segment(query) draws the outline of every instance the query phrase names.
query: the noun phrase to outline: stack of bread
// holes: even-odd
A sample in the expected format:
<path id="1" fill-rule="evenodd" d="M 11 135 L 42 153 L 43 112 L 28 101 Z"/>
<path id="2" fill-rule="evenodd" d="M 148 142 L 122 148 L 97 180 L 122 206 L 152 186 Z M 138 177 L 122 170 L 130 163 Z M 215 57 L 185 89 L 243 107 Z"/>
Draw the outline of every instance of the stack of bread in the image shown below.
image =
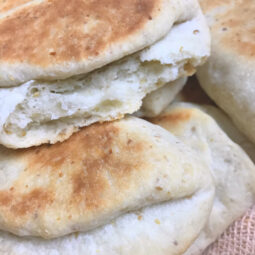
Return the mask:
<path id="1" fill-rule="evenodd" d="M 7 0 L 0 3 L 0 255 L 49 255 L 128 255 L 132 254 L 183 255 L 202 254 L 210 244 L 220 236 L 231 223 L 247 211 L 255 202 L 255 157 L 253 127 L 247 128 L 247 116 L 251 117 L 250 126 L 255 118 L 254 111 L 245 98 L 254 92 L 252 86 L 255 46 L 247 49 L 250 57 L 239 78 L 237 70 L 246 54 L 242 55 L 236 40 L 232 45 L 231 32 L 218 31 L 222 23 L 231 30 L 231 22 L 219 21 L 218 15 L 228 19 L 224 11 L 240 18 L 237 13 L 238 5 L 249 5 L 248 12 L 255 8 L 251 0 L 231 0 L 223 2 L 200 0 L 204 15 L 197 0 Z M 188 78 L 198 70 L 200 83 L 216 103 L 225 110 L 241 130 L 237 129 L 229 118 L 213 102 L 200 92 L 198 86 L 184 86 Z M 229 110 L 226 97 L 237 92 Z M 210 58 L 211 44 L 210 26 L 212 26 L 212 54 Z M 234 21 L 234 29 L 238 30 L 239 25 Z M 239 83 L 235 79 L 243 80 L 243 86 Z M 249 109 L 242 114 L 245 105 Z M 244 106 L 238 108 L 241 101 Z"/>

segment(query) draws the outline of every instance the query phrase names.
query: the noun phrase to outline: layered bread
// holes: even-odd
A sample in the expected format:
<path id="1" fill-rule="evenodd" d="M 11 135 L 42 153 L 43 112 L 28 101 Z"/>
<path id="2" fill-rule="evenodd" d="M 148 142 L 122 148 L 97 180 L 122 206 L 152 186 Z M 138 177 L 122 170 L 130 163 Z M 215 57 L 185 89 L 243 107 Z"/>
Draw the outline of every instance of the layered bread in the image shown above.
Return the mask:
<path id="1" fill-rule="evenodd" d="M 209 216 L 214 196 L 214 184 L 207 160 L 162 128 L 141 119 L 130 117 L 109 123 L 97 124 L 84 128 L 75 134 L 65 142 L 14 151 L 2 147 L 0 153 L 0 172 L 1 176 L 0 203 L 0 228 L 5 231 L 0 233 L 0 251 L 4 254 L 82 254 L 129 254 L 133 252 L 137 254 L 183 254 L 197 237 L 204 226 Z"/>
<path id="2" fill-rule="evenodd" d="M 255 2 L 252 0 L 242 0 L 238 1 L 234 0 L 223 1 L 209 0 L 199 0 L 206 17 L 211 30 L 212 40 L 212 53 L 207 63 L 198 70 L 198 78 L 202 86 L 209 96 L 227 113 L 237 126 L 249 139 L 255 143 L 255 91 L 254 87 L 255 79 L 255 35 L 254 31 L 255 27 Z"/>
<path id="3" fill-rule="evenodd" d="M 0 107 L 0 144 L 10 148 L 23 148 L 48 143 L 54 144 L 59 141 L 64 141 L 80 128 L 98 122 L 120 119 L 126 114 L 130 114 L 139 110 L 146 95 L 181 77 L 193 74 L 197 65 L 204 63 L 210 52 L 210 39 L 208 27 L 196 0 L 174 1 L 161 0 L 139 1 L 131 0 L 127 2 L 112 1 L 69 1 L 60 9 L 56 8 L 64 1 L 32 1 L 10 8 L 0 19 L 0 27 L 10 26 L 9 30 L 5 29 L 6 36 L 1 36 L 0 48 L 10 47 L 9 58 L 0 50 L 0 71 L 5 77 L 0 78 L 0 99 L 2 103 Z M 28 40 L 23 40 L 19 27 L 12 27 L 13 23 L 25 24 L 20 21 L 34 18 L 23 33 L 33 32 L 33 36 L 27 35 Z M 35 40 L 33 37 L 43 34 L 46 38 Z M 99 42 L 101 46 L 96 53 L 93 49 Z M 49 19 L 52 23 L 42 26 Z M 91 47 L 87 52 L 84 48 Z M 72 13 L 74 9 L 80 11 Z M 63 40 L 66 36 L 70 40 Z M 29 50 L 24 51 L 24 47 Z M 124 38 L 121 33 L 125 34 Z"/>

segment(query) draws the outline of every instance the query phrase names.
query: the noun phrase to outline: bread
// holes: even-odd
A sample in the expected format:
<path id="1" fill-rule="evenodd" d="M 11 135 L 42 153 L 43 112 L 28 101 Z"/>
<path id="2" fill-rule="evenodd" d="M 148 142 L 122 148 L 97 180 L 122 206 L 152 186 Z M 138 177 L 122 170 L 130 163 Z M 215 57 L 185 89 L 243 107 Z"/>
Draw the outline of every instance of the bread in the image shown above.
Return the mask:
<path id="1" fill-rule="evenodd" d="M 184 76 L 193 74 L 196 66 L 204 62 L 210 51 L 210 38 L 207 26 L 196 1 L 192 0 L 193 4 L 189 12 L 193 16 L 183 20 L 183 16 L 188 10 L 181 8 L 184 3 L 188 4 L 191 0 L 182 2 L 176 11 L 180 7 L 183 15 L 179 15 L 178 22 L 162 40 L 147 48 L 142 51 L 106 66 L 86 75 L 82 75 L 63 80 L 53 81 L 30 81 L 14 88 L 0 88 L 0 99 L 2 103 L 0 107 L 0 144 L 12 148 L 23 148 L 48 143 L 52 144 L 66 139 L 81 127 L 89 125 L 93 123 L 122 118 L 124 114 L 130 114 L 136 112 L 141 106 L 143 98 L 149 93 L 172 81 Z"/>
<path id="2" fill-rule="evenodd" d="M 185 255 L 196 255 L 201 254 L 204 249 L 211 243 L 217 239 L 232 222 L 243 214 L 248 208 L 254 204 L 255 200 L 255 166 L 243 150 L 238 145 L 231 141 L 228 137 L 210 116 L 198 109 L 195 105 L 184 103 L 175 103 L 169 107 L 160 115 L 154 118 L 148 120 L 163 127 L 192 148 L 203 158 L 210 162 L 212 174 L 213 174 L 216 186 L 216 192 L 213 207 L 208 222 L 199 236 L 189 249 L 185 253 Z"/>
<path id="3" fill-rule="evenodd" d="M 0 162 L 1 185 L 0 194 L 0 229 L 14 233 L 23 237 L 16 237 L 5 232 L 0 232 L 0 253 L 5 254 L 91 254 L 140 254 L 182 254 L 190 245 L 197 236 L 205 224 L 210 212 L 214 195 L 214 186 L 207 161 L 203 159 L 182 142 L 160 127 L 134 117 L 131 117 L 109 123 L 97 124 L 85 128 L 75 134 L 65 142 L 61 143 L 14 151 L 1 147 Z M 40 236 L 46 238 L 61 237 L 51 240 L 25 236 Z M 77 231 L 83 231 L 83 233 L 66 235 Z"/>
<path id="4" fill-rule="evenodd" d="M 200 176 L 206 169 L 206 164 L 200 164 L 194 157 L 190 150 L 181 144 L 164 130 L 142 120 L 130 117 L 117 122 L 97 124 L 83 129 L 66 141 L 52 146 L 45 145 L 41 147 L 15 151 L 6 149 L 2 147 L 0 157 L 0 169 L 2 173 L 0 195 L 0 229 L 7 230 L 19 235 L 26 235 L 41 236 L 45 238 L 52 238 L 78 231 L 87 231 L 105 223 L 128 211 L 138 209 L 153 204 L 175 199 L 180 199 L 191 195 L 203 185 L 204 180 L 200 180 Z M 178 160 L 181 156 L 184 160 Z"/>
<path id="5" fill-rule="evenodd" d="M 255 74 L 254 70 L 255 66 L 255 37 L 254 33 L 255 23 L 255 2 L 252 0 L 242 0 L 238 1 L 232 0 L 224 1 L 200 0 L 201 5 L 211 29 L 212 37 L 212 53 L 207 63 L 198 70 L 198 78 L 202 86 L 209 96 L 227 113 L 237 126 L 249 139 L 255 143 L 255 92 L 254 88 L 255 78 Z"/>
<path id="6" fill-rule="evenodd" d="M 75 0 L 29 1 L 11 0 L 13 1 L 2 1 L 0 5 L 1 14 L 0 19 L 0 31 L 1 35 L 0 46 L 0 86 L 5 87 L 17 85 L 36 79 L 52 80 L 63 79 L 79 74 L 84 74 L 139 50 L 154 43 L 169 32 L 174 22 L 181 19 L 187 19 L 192 11 L 192 1 L 146 0 L 137 1 L 133 0 L 123 1 L 110 0 L 98 1 Z"/>

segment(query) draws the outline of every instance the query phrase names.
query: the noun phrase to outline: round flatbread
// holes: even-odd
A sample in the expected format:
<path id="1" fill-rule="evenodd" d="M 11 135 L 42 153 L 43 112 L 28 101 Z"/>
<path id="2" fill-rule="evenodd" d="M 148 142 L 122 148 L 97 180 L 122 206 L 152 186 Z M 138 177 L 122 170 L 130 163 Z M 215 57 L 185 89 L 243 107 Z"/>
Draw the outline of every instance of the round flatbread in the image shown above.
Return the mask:
<path id="1" fill-rule="evenodd" d="M 254 88 L 255 80 L 255 24 L 255 2 L 252 0 L 242 0 L 238 1 L 232 0 L 224 1 L 200 0 L 201 5 L 211 29 L 212 39 L 212 51 L 211 56 L 206 64 L 198 70 L 198 77 L 201 85 L 207 93 L 231 118 L 240 130 L 255 143 L 255 92 Z"/>
<path id="2" fill-rule="evenodd" d="M 17 237 L 4 231 L 0 232 L 0 253 L 4 254 L 27 255 L 39 254 L 60 255 L 101 254 L 105 255 L 154 254 L 164 255 L 171 254 L 183 254 L 197 237 L 207 221 L 211 208 L 214 196 L 214 185 L 207 161 L 165 130 L 140 119 L 132 117 L 119 121 L 93 125 L 78 132 L 65 142 L 49 146 L 45 145 L 40 147 L 14 151 L 2 148 L 0 152 L 0 172 L 1 176 L 0 205 L 0 224 L 1 228 L 23 236 Z M 52 240 L 45 240 L 39 237 L 27 237 L 26 235 L 42 236 L 46 238 L 63 236 Z M 79 230 L 88 232 L 65 235 Z"/>
<path id="3" fill-rule="evenodd" d="M 193 4 L 192 16 L 182 21 L 180 16 L 178 22 L 164 38 L 147 48 L 137 53 L 87 74 L 77 76 L 63 80 L 53 81 L 30 81 L 14 88 L 0 88 L 0 144 L 10 148 L 23 148 L 48 143 L 54 144 L 59 141 L 63 141 L 69 137 L 81 127 L 90 125 L 95 122 L 113 120 L 122 118 L 126 114 L 132 114 L 141 108 L 143 98 L 148 94 L 158 89 L 168 83 L 184 76 L 191 75 L 195 72 L 197 66 L 204 63 L 210 52 L 210 41 L 209 30 L 196 0 L 192 0 Z"/>
<path id="4" fill-rule="evenodd" d="M 208 169 L 206 163 L 201 160 L 186 146 L 169 134 L 163 129 L 138 118 L 131 117 L 120 121 L 101 124 L 96 124 L 83 129 L 64 142 L 50 146 L 46 145 L 39 147 L 14 151 L 1 147 L 0 156 L 1 185 L 0 192 L 0 228 L 22 236 L 30 235 L 48 238 L 53 238 L 78 231 L 87 231 L 104 224 L 126 212 L 139 209 L 153 204 L 176 199 L 181 199 L 192 195 L 203 187 Z"/>

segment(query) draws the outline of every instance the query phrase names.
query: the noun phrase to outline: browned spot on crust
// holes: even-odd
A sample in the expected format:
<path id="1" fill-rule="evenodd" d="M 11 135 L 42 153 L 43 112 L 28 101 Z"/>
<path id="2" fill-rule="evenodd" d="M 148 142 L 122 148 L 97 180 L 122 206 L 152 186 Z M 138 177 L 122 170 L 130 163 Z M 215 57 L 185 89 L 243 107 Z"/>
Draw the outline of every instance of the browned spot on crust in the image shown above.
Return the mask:
<path id="1" fill-rule="evenodd" d="M 12 198 L 12 196 L 10 192 L 0 192 L 0 206 L 9 206 L 11 202 Z"/>
<path id="2" fill-rule="evenodd" d="M 229 5 L 233 0 L 199 0 L 200 5 L 203 11 L 204 12 L 206 13 L 217 7 L 225 5 Z"/>
<path id="3" fill-rule="evenodd" d="M 86 173 L 83 171 L 72 176 L 73 188 L 72 197 L 73 195 L 73 202 L 74 200 L 76 205 L 84 201 L 86 205 L 86 209 L 89 210 L 95 210 L 103 206 L 103 195 L 101 196 L 102 192 L 107 188 L 108 184 L 106 180 L 100 176 L 98 169 L 93 169 L 96 171 L 90 171 Z"/>
<path id="4" fill-rule="evenodd" d="M 117 161 L 119 171 L 127 166 L 125 164 L 121 164 L 121 160 L 111 155 L 113 141 L 115 137 L 117 137 L 119 132 L 117 128 L 109 124 L 105 123 L 106 124 L 96 124 L 91 127 L 85 128 L 80 132 L 75 134 L 68 140 L 63 143 L 59 143 L 50 147 L 46 145 L 41 147 L 39 152 L 37 152 L 36 156 L 31 158 L 30 169 L 36 168 L 43 169 L 51 168 L 51 171 L 56 171 L 71 163 L 72 169 L 68 176 L 72 184 L 72 194 L 70 194 L 70 203 L 74 206 L 79 207 L 79 204 L 85 203 L 86 210 L 92 210 L 92 211 L 104 206 L 103 197 L 104 199 L 103 192 L 110 186 L 104 175 L 106 167 L 114 167 L 115 161 Z"/>
<path id="5" fill-rule="evenodd" d="M 1 61 L 16 62 L 29 62 L 27 63 L 43 66 L 48 66 L 66 61 L 76 61 L 96 56 L 107 48 L 111 44 L 118 41 L 121 41 L 129 35 L 134 33 L 142 27 L 150 19 L 154 17 L 159 1 L 154 0 L 53 0 L 49 1 L 44 1 L 31 7 L 25 7 L 11 15 L 0 21 L 0 57 Z M 14 2 L 7 8 L 11 8 L 15 4 Z M 8 7 L 2 6 L 2 9 Z"/>
<path id="6" fill-rule="evenodd" d="M 53 201 L 52 200 L 47 192 L 42 190 L 43 189 L 35 189 L 30 192 L 26 194 L 21 195 L 19 194 L 7 191 L 0 192 L 0 206 L 6 207 L 7 205 L 9 208 L 11 213 L 19 217 L 28 214 L 34 214 L 38 209 L 42 209 L 47 205 L 45 204 L 49 204 Z"/>
<path id="7" fill-rule="evenodd" d="M 224 48 L 230 49 L 239 55 L 254 59 L 255 57 L 255 0 L 244 0 L 240 1 L 237 1 L 234 8 L 229 9 L 226 13 L 223 13 L 215 17 L 218 21 L 213 28 L 213 32 L 219 34 L 222 43 Z"/>
<path id="8" fill-rule="evenodd" d="M 45 191 L 42 189 L 37 189 L 33 190 L 27 194 L 22 195 L 20 199 L 15 203 L 13 203 L 11 207 L 11 211 L 15 214 L 20 216 L 24 215 L 28 213 L 29 214 L 36 212 L 38 209 L 42 208 L 42 209 L 47 205 L 49 205 L 52 201 L 49 192 Z M 12 199 L 15 199 L 14 195 Z"/>
<path id="9" fill-rule="evenodd" d="M 178 111 L 174 113 L 168 114 L 170 113 L 163 114 L 157 117 L 151 118 L 147 118 L 147 120 L 155 124 L 160 123 L 160 125 L 164 125 L 164 123 L 168 124 L 169 125 L 179 125 L 177 124 L 181 122 L 188 121 L 191 117 L 191 113 L 188 109 L 187 111 L 183 111 L 179 112 Z"/>
<path id="10" fill-rule="evenodd" d="M 8 11 L 12 9 L 13 8 L 15 8 L 23 4 L 25 4 L 29 2 L 31 2 L 31 0 L 0 0 L 0 14 L 6 11 Z"/>

